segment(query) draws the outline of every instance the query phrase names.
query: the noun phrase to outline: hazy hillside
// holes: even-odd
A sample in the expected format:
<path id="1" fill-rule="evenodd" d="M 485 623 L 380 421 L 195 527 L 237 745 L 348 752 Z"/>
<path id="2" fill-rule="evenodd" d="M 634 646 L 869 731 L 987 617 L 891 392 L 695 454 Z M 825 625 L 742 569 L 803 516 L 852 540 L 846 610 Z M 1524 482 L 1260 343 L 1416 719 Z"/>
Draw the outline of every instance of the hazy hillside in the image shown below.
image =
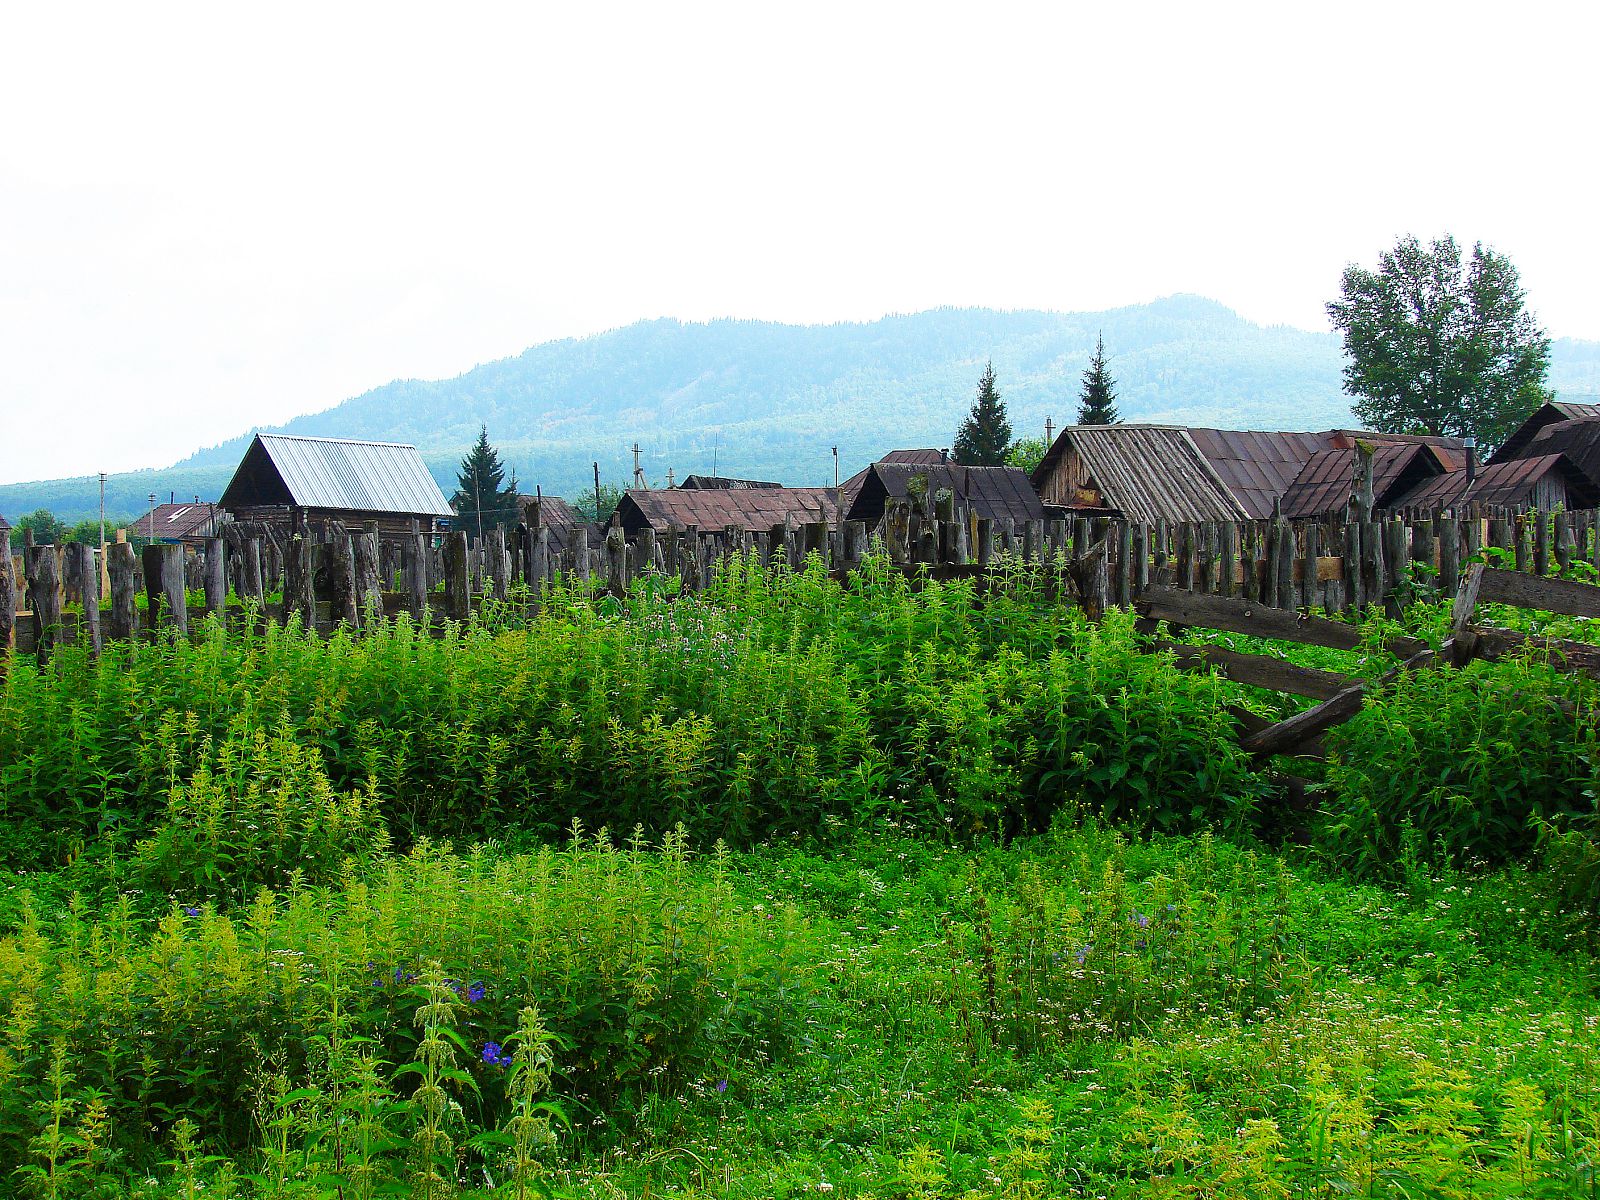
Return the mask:
<path id="1" fill-rule="evenodd" d="M 862 323 L 804 327 L 736 319 L 697 324 L 657 319 L 586 338 L 546 343 L 446 381 L 396 381 L 278 428 L 288 433 L 414 442 L 449 493 L 456 464 L 482 422 L 528 491 L 537 482 L 553 494 L 573 495 L 590 483 L 594 459 L 609 482 L 625 482 L 637 439 L 651 480 L 710 469 L 801 484 L 832 482 L 834 444 L 845 474 L 896 445 L 948 446 L 986 361 L 992 358 L 1017 433 L 1042 433 L 1046 414 L 1059 424 L 1072 420 L 1080 377 L 1098 334 L 1103 332 L 1124 419 L 1259 428 L 1325 428 L 1352 420 L 1340 386 L 1341 350 L 1335 335 L 1253 325 L 1214 301 L 1181 295 L 1138 306 L 1090 314 L 944 309 Z M 227 482 L 248 438 L 200 451 L 170 469 L 114 476 L 108 486 L 109 511 L 140 511 L 149 492 L 216 497 Z M 91 514 L 98 503 L 95 482 L 89 478 L 0 487 L 0 511 L 12 516 L 45 505 L 70 519 Z M 1600 343 L 1558 342 L 1552 381 L 1563 394 L 1600 393 Z"/>

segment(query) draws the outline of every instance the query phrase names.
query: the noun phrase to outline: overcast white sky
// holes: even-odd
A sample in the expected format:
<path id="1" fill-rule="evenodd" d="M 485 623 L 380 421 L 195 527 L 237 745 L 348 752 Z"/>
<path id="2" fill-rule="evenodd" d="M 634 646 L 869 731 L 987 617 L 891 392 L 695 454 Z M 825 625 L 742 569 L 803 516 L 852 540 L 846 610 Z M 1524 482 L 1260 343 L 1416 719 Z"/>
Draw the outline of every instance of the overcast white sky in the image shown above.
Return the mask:
<path id="1" fill-rule="evenodd" d="M 945 304 L 1092 310 L 1184 291 L 1207 294 L 1257 320 L 1320 329 L 1345 262 L 1369 262 L 1404 233 L 1488 241 L 1518 264 L 1533 309 L 1552 334 L 1600 339 L 1600 236 L 1596 236 L 1594 63 L 1600 4 L 1347 3 L 847 4 L 658 3 L 635 6 L 594 3 L 483 5 L 6 4 L 0 16 L 0 482 L 168 464 L 202 444 L 329 405 L 398 376 L 445 377 L 544 340 L 661 316 L 836 321 Z"/>

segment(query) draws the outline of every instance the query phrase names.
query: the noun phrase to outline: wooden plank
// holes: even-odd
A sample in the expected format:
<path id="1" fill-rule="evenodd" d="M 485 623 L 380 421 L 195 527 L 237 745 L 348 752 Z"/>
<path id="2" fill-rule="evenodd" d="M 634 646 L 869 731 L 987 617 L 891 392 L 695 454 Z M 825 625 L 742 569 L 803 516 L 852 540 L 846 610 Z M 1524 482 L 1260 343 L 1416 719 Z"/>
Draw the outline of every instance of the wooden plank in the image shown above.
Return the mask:
<path id="1" fill-rule="evenodd" d="M 1551 665 L 1562 671 L 1600 677 L 1600 646 L 1588 643 L 1530 635 L 1508 630 L 1476 627 L 1471 629 L 1473 655 L 1491 661 L 1530 651 L 1549 654 Z"/>
<path id="2" fill-rule="evenodd" d="M 1345 623 L 1284 610 L 1271 609 L 1257 602 L 1191 593 L 1164 587 L 1151 587 L 1135 605 L 1143 616 L 1181 626 L 1196 626 L 1342 650 L 1354 650 L 1362 644 L 1358 628 Z M 1396 638 L 1385 646 L 1392 653 L 1407 656 L 1415 653 L 1425 645 L 1416 639 Z"/>
<path id="3" fill-rule="evenodd" d="M 1359 683 L 1356 679 L 1338 673 L 1300 666 L 1274 657 L 1239 652 L 1218 646 L 1181 644 L 1166 640 L 1157 640 L 1155 649 L 1172 652 L 1175 667 L 1182 670 L 1202 673 L 1215 668 L 1223 677 L 1232 681 L 1281 693 L 1325 700 Z"/>
<path id="4" fill-rule="evenodd" d="M 1359 712 L 1364 701 L 1366 689 L 1364 684 L 1347 688 L 1319 704 L 1256 733 L 1246 735 L 1240 742 L 1242 749 L 1256 757 L 1265 758 L 1292 751 L 1296 746 L 1348 720 Z"/>
<path id="5" fill-rule="evenodd" d="M 1518 607 L 1580 617 L 1600 618 L 1600 587 L 1590 584 L 1547 577 L 1525 575 L 1498 569 L 1485 569 L 1477 603 L 1502 603 Z"/>

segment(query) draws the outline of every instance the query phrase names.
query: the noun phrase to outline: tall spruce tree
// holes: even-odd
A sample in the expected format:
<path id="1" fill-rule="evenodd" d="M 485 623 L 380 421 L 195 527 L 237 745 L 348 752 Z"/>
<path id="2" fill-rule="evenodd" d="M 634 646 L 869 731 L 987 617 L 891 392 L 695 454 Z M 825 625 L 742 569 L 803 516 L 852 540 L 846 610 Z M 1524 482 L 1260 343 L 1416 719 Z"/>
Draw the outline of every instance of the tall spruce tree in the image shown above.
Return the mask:
<path id="1" fill-rule="evenodd" d="M 951 456 L 957 464 L 971 466 L 1003 466 L 1012 440 L 1012 431 L 1003 401 L 996 387 L 992 361 L 979 381 L 976 400 L 956 436 Z"/>
<path id="2" fill-rule="evenodd" d="M 506 474 L 497 453 L 488 440 L 486 426 L 481 426 L 479 439 L 461 463 L 458 475 L 458 487 L 450 502 L 460 519 L 460 527 L 481 536 L 482 532 L 495 527 L 510 528 L 519 519 L 516 481 L 514 475 L 507 487 L 501 488 Z"/>
<path id="3" fill-rule="evenodd" d="M 1107 425 L 1121 422 L 1115 403 L 1114 381 L 1106 367 L 1102 336 L 1097 336 L 1097 347 L 1090 364 L 1084 373 L 1077 420 L 1078 425 Z"/>

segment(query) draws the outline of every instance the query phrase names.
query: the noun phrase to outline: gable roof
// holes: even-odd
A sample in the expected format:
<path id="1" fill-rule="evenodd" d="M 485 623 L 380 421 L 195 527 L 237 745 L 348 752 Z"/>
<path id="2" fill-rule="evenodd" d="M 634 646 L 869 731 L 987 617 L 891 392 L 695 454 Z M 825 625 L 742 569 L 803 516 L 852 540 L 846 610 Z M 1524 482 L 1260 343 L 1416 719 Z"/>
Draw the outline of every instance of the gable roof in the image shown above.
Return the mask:
<path id="1" fill-rule="evenodd" d="M 454 513 L 413 445 L 257 433 L 223 495 L 221 506 L 290 505 L 304 508 L 450 517 Z"/>
<path id="2" fill-rule="evenodd" d="M 1552 423 L 1539 430 L 1527 447 L 1527 454 L 1534 455 L 1559 453 L 1564 455 L 1593 482 L 1600 486 L 1600 416 L 1590 416 Z"/>
<path id="3" fill-rule="evenodd" d="M 1565 482 L 1574 508 L 1593 507 L 1600 498 L 1600 489 L 1562 454 L 1548 454 L 1487 464 L 1477 469 L 1469 483 L 1466 471 L 1451 472 L 1428 480 L 1411 492 L 1396 499 L 1394 507 L 1428 510 L 1446 508 L 1474 502 L 1495 506 L 1517 507 L 1526 503 L 1532 488 L 1548 474 L 1558 473 Z"/>
<path id="4" fill-rule="evenodd" d="M 780 483 L 700 474 L 689 474 L 676 486 L 690 490 L 724 490 L 769 489 L 782 487 Z"/>
<path id="5" fill-rule="evenodd" d="M 1185 429 L 1172 426 L 1118 424 L 1100 426 L 1069 426 L 1062 431 L 1032 475 L 1033 487 L 1041 489 L 1068 449 L 1075 449 L 1105 506 L 1136 522 L 1151 524 L 1160 521 L 1246 520 L 1249 516 Z"/>
<path id="6" fill-rule="evenodd" d="M 672 489 L 659 490 L 633 489 L 625 492 L 617 507 L 624 529 L 632 531 L 647 525 L 659 532 L 671 525 L 719 531 L 728 525 L 741 526 L 751 532 L 764 531 L 792 519 L 798 522 L 835 521 L 838 514 L 837 492 L 830 488 L 778 488 L 732 489 L 728 490 Z"/>
<path id="7" fill-rule="evenodd" d="M 1236 431 L 1207 428 L 1192 428 L 1187 431 L 1198 449 L 1234 498 L 1251 518 L 1271 517 L 1276 499 L 1285 495 L 1312 456 L 1334 444 L 1329 433 L 1260 431 Z"/>
<path id="8" fill-rule="evenodd" d="M 130 529 L 131 536 L 154 540 L 177 540 L 202 534 L 214 535 L 213 524 L 217 514 L 217 507 L 209 502 L 161 503 L 139 516 Z"/>
<path id="9" fill-rule="evenodd" d="M 1487 461 L 1492 464 L 1512 460 L 1530 452 L 1530 446 L 1540 431 L 1558 422 L 1600 416 L 1600 405 L 1562 401 L 1548 401 L 1538 408 L 1515 430 Z"/>
<path id="10" fill-rule="evenodd" d="M 1319 451 L 1310 458 L 1294 482 L 1283 494 L 1282 513 L 1287 518 L 1310 517 L 1342 512 L 1349 503 L 1353 489 L 1356 449 L 1352 446 L 1331 448 Z M 1425 480 L 1445 473 L 1450 469 L 1437 448 L 1425 442 L 1407 441 L 1377 445 L 1373 457 L 1373 491 L 1375 507 L 1390 508 L 1394 500 L 1420 485 Z"/>
<path id="11" fill-rule="evenodd" d="M 926 478 L 931 492 L 948 489 L 980 517 L 992 519 L 1006 517 L 1018 522 L 1043 518 L 1043 507 L 1025 472 L 1015 467 L 969 467 L 948 463 L 922 465 L 903 462 L 880 462 L 870 465 L 850 500 L 845 518 L 875 524 L 882 516 L 887 498 L 903 499 L 910 494 L 911 480 L 920 477 Z"/>

